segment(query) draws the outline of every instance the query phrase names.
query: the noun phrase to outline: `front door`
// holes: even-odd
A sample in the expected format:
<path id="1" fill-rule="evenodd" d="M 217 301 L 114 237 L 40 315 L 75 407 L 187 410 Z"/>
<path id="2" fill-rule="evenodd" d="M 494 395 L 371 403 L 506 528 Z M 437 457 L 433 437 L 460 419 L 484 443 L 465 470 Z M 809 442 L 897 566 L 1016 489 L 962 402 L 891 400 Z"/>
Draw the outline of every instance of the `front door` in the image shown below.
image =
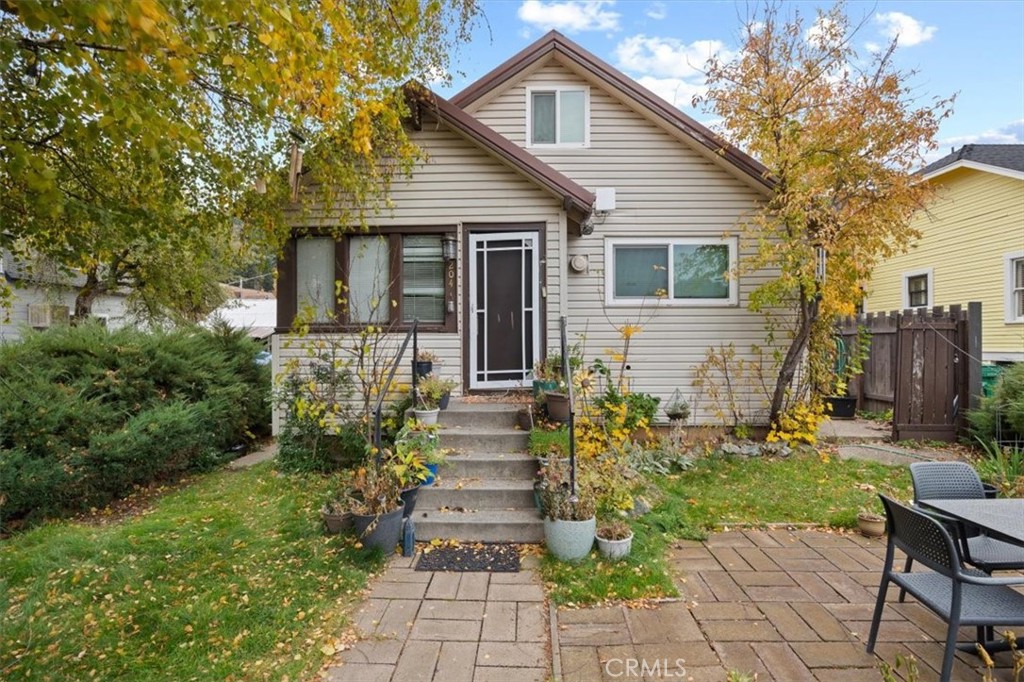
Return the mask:
<path id="1" fill-rule="evenodd" d="M 521 387 L 528 381 L 539 350 L 541 318 L 539 260 L 539 233 L 522 231 L 474 233 L 469 234 L 469 367 L 470 389 L 495 389 Z"/>

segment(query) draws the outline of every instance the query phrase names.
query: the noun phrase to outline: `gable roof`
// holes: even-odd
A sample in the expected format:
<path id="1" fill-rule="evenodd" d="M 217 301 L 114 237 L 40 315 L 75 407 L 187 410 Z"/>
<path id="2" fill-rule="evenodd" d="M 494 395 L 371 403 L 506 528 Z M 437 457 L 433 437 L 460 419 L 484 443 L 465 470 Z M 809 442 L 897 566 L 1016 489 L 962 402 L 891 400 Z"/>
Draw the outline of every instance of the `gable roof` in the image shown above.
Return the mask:
<path id="1" fill-rule="evenodd" d="M 425 107 L 455 132 L 509 165 L 539 186 L 561 199 L 563 208 L 577 223 L 589 215 L 596 198 L 594 194 L 573 180 L 523 149 L 439 95 L 419 83 L 411 82 L 404 87 L 414 118 L 414 124 L 418 126 L 421 112 L 420 107 Z"/>
<path id="2" fill-rule="evenodd" d="M 966 168 L 993 173 L 1019 179 L 1024 179 L 1024 144 L 968 144 L 923 168 L 919 172 L 923 179 L 930 179 L 959 168 Z"/>
<path id="3" fill-rule="evenodd" d="M 709 158 L 726 161 L 745 176 L 754 181 L 754 185 L 763 190 L 771 189 L 774 184 L 764 166 L 752 157 L 726 142 L 708 128 L 685 114 L 676 107 L 558 32 L 553 30 L 548 33 L 452 97 L 450 103 L 459 108 L 464 108 L 481 99 L 496 89 L 517 79 L 520 75 L 554 55 L 569 62 L 627 98 L 645 108 L 664 122 L 672 130 Z"/>

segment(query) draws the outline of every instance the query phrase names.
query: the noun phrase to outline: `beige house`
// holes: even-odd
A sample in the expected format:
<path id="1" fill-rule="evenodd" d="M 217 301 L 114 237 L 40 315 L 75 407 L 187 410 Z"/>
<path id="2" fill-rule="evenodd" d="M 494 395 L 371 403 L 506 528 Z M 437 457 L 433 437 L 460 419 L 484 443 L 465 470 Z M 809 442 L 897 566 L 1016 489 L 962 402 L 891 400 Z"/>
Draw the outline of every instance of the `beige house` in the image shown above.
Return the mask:
<path id="1" fill-rule="evenodd" d="M 936 196 L 925 210 L 916 215 L 914 223 L 923 236 L 908 251 L 879 265 L 873 273 L 864 309 L 876 312 L 967 303 L 974 300 L 982 302 L 982 337 L 983 360 L 993 362 L 1024 361 L 1024 145 L 996 145 L 970 144 L 920 170 L 923 180 L 936 185 Z"/>
<path id="2" fill-rule="evenodd" d="M 448 101 L 432 94 L 418 96 L 409 135 L 428 155 L 408 180 L 392 187 L 393 211 L 375 221 L 370 233 L 334 239 L 300 227 L 279 265 L 278 333 L 274 339 L 274 366 L 305 353 L 290 332 L 297 309 L 312 306 L 317 312 L 316 333 L 343 334 L 366 324 L 389 324 L 400 334 L 414 318 L 420 320 L 419 345 L 441 356 L 441 374 L 458 380 L 462 392 L 504 391 L 530 385 L 533 363 L 558 348 L 559 317 L 567 316 L 571 344 L 583 338 L 586 359 L 609 358 L 624 348 L 620 330 L 625 324 L 642 327 L 630 340 L 628 364 L 633 389 L 668 399 L 677 388 L 694 404 L 698 421 L 712 420 L 711 409 L 701 403 L 691 381 L 709 346 L 733 343 L 741 356 L 764 339 L 763 317 L 747 310 L 749 293 L 763 281 L 759 276 L 726 277 L 745 255 L 736 230 L 737 221 L 757 210 L 770 189 L 762 166 L 648 90 L 560 34 L 552 31 Z M 739 396 L 751 421 L 768 412 L 761 395 Z M 341 280 L 348 305 L 334 301 L 334 282 Z"/>

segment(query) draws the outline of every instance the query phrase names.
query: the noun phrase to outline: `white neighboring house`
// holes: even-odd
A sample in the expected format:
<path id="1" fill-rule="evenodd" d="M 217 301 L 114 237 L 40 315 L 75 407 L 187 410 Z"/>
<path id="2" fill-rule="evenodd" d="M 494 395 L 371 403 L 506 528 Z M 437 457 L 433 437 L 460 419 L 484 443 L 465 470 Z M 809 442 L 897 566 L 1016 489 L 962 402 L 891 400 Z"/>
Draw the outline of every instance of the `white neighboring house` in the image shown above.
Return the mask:
<path id="1" fill-rule="evenodd" d="M 227 285 L 221 285 L 229 298 L 209 315 L 205 323 L 207 327 L 219 318 L 233 328 L 247 330 L 250 337 L 256 340 L 266 340 L 274 333 L 277 319 L 277 300 L 273 293 Z"/>
<path id="2" fill-rule="evenodd" d="M 0 343 L 19 341 L 24 329 L 44 329 L 57 324 L 66 324 L 74 311 L 75 301 L 79 288 L 85 281 L 84 275 L 71 276 L 53 272 L 30 271 L 7 251 L 0 251 L 0 274 L 13 291 L 13 297 L 10 309 L 0 309 Z M 112 328 L 117 328 L 132 322 L 127 309 L 126 292 L 100 294 L 93 303 L 93 316 Z"/>

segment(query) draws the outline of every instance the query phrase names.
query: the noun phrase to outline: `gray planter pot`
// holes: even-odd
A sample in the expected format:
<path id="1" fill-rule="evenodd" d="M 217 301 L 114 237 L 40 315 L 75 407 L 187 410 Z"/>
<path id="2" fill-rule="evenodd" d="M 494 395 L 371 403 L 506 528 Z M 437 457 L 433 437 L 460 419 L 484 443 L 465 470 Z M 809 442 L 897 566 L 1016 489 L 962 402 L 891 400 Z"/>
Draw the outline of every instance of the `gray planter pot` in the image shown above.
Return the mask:
<path id="1" fill-rule="evenodd" d="M 353 518 L 351 512 L 335 513 L 328 512 L 326 508 L 322 508 L 320 513 L 328 534 L 338 534 L 353 527 Z"/>
<path id="2" fill-rule="evenodd" d="M 354 522 L 357 538 L 368 548 L 379 548 L 388 554 L 393 553 L 401 538 L 402 522 L 402 516 L 404 509 L 404 502 L 398 507 L 390 512 L 378 516 L 370 515 L 354 515 Z"/>
<path id="3" fill-rule="evenodd" d="M 598 548 L 601 554 L 607 558 L 612 559 L 619 559 L 629 555 L 631 548 L 631 544 L 633 537 L 632 533 L 629 537 L 621 540 L 611 540 L 602 538 L 599 536 L 596 537 Z"/>
<path id="4" fill-rule="evenodd" d="M 582 559 L 588 555 L 593 545 L 596 528 L 596 517 L 581 521 L 572 521 L 544 519 L 545 542 L 548 550 L 557 558 L 564 561 L 570 561 Z"/>

